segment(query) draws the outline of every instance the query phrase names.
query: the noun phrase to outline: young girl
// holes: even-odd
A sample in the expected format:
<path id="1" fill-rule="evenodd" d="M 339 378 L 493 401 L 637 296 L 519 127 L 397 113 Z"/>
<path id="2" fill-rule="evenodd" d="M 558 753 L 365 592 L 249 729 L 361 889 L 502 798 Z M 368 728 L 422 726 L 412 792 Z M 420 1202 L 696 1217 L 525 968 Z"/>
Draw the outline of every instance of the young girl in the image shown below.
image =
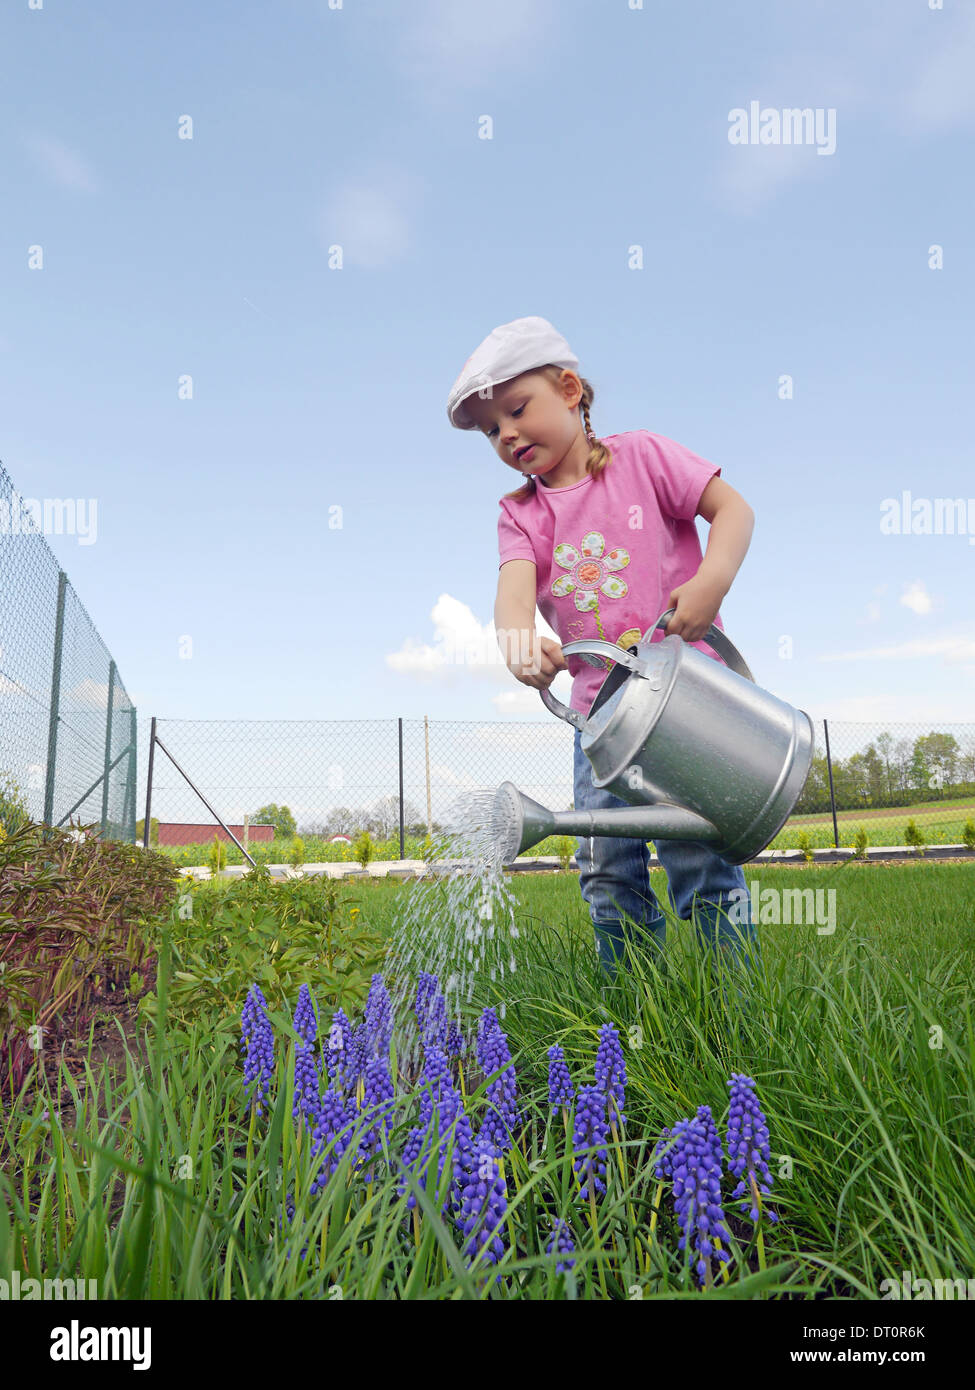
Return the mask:
<path id="1" fill-rule="evenodd" d="M 744 499 L 719 476 L 721 469 L 665 437 L 641 429 L 597 440 L 589 424 L 593 387 L 575 371 L 579 364 L 564 338 L 542 317 L 525 317 L 495 328 L 469 358 L 449 395 L 448 416 L 454 428 L 482 431 L 503 461 L 525 481 L 499 501 L 500 570 L 494 622 L 507 665 L 519 681 L 538 689 L 548 687 L 560 669 L 573 675 L 571 707 L 586 714 L 612 664 L 598 658 L 563 657 L 561 643 L 535 633 L 535 605 L 564 642 L 597 636 L 627 649 L 667 608 L 677 608 L 666 628 L 714 659 L 721 659 L 699 640 L 712 623 L 723 629 L 717 611 L 748 549 L 755 515 Z M 611 977 L 623 955 L 625 938 L 635 927 L 644 946 L 662 947 L 666 921 L 648 883 L 649 852 L 641 839 L 595 836 L 579 840 L 580 889 L 591 914 L 600 961 Z M 756 959 L 758 950 L 742 868 L 730 866 L 704 843 L 659 839 L 656 856 L 666 870 L 671 907 L 682 920 L 696 920 L 702 941 Z M 629 803 L 595 786 L 578 729 L 574 737 L 574 808 L 624 807 Z M 694 515 L 711 522 L 706 557 L 702 556 Z"/>

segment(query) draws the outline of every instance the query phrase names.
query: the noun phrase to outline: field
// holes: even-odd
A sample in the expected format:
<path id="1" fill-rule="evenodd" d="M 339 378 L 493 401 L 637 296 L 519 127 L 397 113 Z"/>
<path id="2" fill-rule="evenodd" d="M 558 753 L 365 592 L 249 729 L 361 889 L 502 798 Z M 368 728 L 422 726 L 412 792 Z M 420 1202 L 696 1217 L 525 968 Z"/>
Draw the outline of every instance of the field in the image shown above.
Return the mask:
<path id="1" fill-rule="evenodd" d="M 856 832 L 862 827 L 871 847 L 902 845 L 913 841 L 904 838 L 909 821 L 913 820 L 923 844 L 940 845 L 965 843 L 966 828 L 975 849 L 975 802 L 948 799 L 903 806 L 837 812 L 840 847 L 853 847 Z M 250 843 L 249 852 L 257 864 L 356 862 L 353 847 L 310 837 L 288 837 L 265 843 Z M 812 849 L 833 847 L 834 843 L 832 815 L 828 810 L 812 814 L 793 816 L 768 846 L 775 851 L 802 848 L 800 837 L 805 833 Z M 179 868 L 206 866 L 211 860 L 213 838 L 208 843 L 161 847 L 161 851 Z M 525 852 L 533 856 L 554 855 L 575 849 L 575 837 L 551 836 Z M 372 839 L 371 854 L 376 861 L 400 859 L 400 843 L 398 833 L 385 839 Z M 421 861 L 429 857 L 429 844 L 422 836 L 404 836 L 404 859 Z M 245 864 L 243 854 L 233 842 L 224 842 L 225 864 Z"/>
<path id="2" fill-rule="evenodd" d="M 504 1253 L 489 1273 L 471 1268 L 432 1190 L 399 1191 L 390 1170 L 414 1119 L 407 1081 L 398 1089 L 390 1134 L 372 1172 L 353 1171 L 348 1154 L 322 1192 L 310 1193 L 309 1137 L 292 1119 L 295 1036 L 289 1025 L 301 982 L 309 983 L 321 1005 L 319 1036 L 338 1002 L 353 1015 L 409 884 L 369 880 L 327 903 L 327 960 L 306 880 L 301 908 L 287 932 L 266 913 L 271 887 L 255 905 L 229 897 L 225 883 L 201 885 L 191 919 L 173 909 L 145 927 L 160 954 L 139 1007 L 135 991 L 100 1011 L 79 1048 L 60 1050 L 0 1119 L 0 1265 L 34 1276 L 95 1278 L 101 1298 L 476 1298 L 878 1298 L 885 1278 L 967 1278 L 975 1267 L 975 1036 L 970 985 L 975 957 L 975 868 L 917 862 L 901 865 L 744 869 L 762 888 L 835 890 L 835 931 L 769 922 L 761 927 L 762 965 L 748 974 L 719 973 L 693 945 L 689 924 L 672 923 L 662 968 L 638 954 L 612 987 L 596 975 L 588 918 L 572 873 L 510 879 L 518 904 L 517 970 L 501 988 L 484 981 L 463 1022 L 469 1026 L 486 1004 L 498 1008 L 517 1077 L 520 1126 L 504 1162 Z M 720 1130 L 728 1115 L 728 1079 L 735 1073 L 751 1075 L 770 1132 L 771 1203 L 779 1218 L 752 1226 L 726 1197 L 731 1259 L 703 1288 L 680 1252 L 673 1206 L 650 1161 L 656 1135 L 708 1104 Z M 599 1028 L 610 1021 L 623 1041 L 627 1074 L 625 1127 L 608 1143 L 606 1193 L 581 1201 L 561 1117 L 547 1103 L 547 1049 L 558 1042 L 578 1084 L 590 1084 Z M 266 1113 L 247 1109 L 238 1043 L 244 995 L 253 979 L 263 983 L 278 1044 Z M 565 1220 L 575 1245 L 573 1270 L 558 1273 L 544 1245 L 555 1218 Z M 485 1084 L 468 1061 L 469 1108 L 482 1104 Z M 657 869 L 651 880 L 665 898 L 665 876 Z"/>

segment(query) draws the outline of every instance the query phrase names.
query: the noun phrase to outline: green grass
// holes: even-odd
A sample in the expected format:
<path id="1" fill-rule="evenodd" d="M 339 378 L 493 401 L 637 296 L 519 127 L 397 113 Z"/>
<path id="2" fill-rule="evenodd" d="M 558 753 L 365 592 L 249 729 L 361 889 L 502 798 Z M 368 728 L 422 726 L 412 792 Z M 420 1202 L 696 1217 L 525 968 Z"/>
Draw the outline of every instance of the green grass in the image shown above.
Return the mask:
<path id="1" fill-rule="evenodd" d="M 204 1021 L 175 1047 L 162 1027 L 146 1036 L 150 1070 L 130 1059 L 124 1075 L 100 1069 L 45 1102 L 56 1112 L 71 1104 L 63 1126 L 41 1119 L 43 1096 L 0 1116 L 0 1266 L 35 1277 L 98 1279 L 100 1298 L 524 1298 L 657 1297 L 877 1297 L 884 1277 L 968 1278 L 975 1265 L 975 1037 L 970 988 L 975 952 L 975 868 L 918 863 L 902 866 L 745 870 L 763 886 L 837 889 L 837 930 L 827 937 L 813 927 L 761 927 L 763 968 L 744 978 L 718 971 L 694 949 L 688 923 L 671 927 L 663 972 L 637 955 L 632 972 L 608 989 L 595 974 L 591 933 L 574 874 L 516 878 L 521 913 L 518 971 L 508 985 L 505 1020 L 528 1124 L 506 1167 L 511 1223 L 519 1251 L 504 1258 L 497 1283 L 467 1271 L 452 1232 L 423 1193 L 415 1227 L 391 1182 L 367 1184 L 344 1163 L 322 1196 L 310 1198 L 307 1143 L 297 1146 L 292 1123 L 287 1019 L 278 1016 L 278 1100 L 268 1120 L 241 1115 L 242 1075 L 233 1047 L 212 1041 Z M 683 1266 L 667 1199 L 650 1238 L 655 1185 L 647 1162 L 654 1132 L 708 1103 L 722 1129 L 732 1071 L 752 1074 L 769 1124 L 778 1225 L 765 1228 L 763 1252 L 739 1229 L 729 1281 L 701 1294 Z M 560 1118 L 550 1121 L 545 1102 L 546 1048 L 560 1041 L 579 1084 L 590 1080 L 598 1026 L 609 1018 L 624 1039 L 629 1076 L 626 1138 L 610 1156 L 611 1187 L 595 1216 L 574 1201 Z M 416 887 L 381 880 L 360 885 L 361 912 L 379 932 L 389 933 L 398 898 Z M 576 1278 L 557 1276 L 541 1248 L 553 1213 L 571 1221 L 577 1245 Z M 295 1191 L 295 1224 L 280 1229 L 285 1190 Z M 394 1146 L 412 1121 L 405 1105 L 397 1115 Z M 657 870 L 651 880 L 662 895 L 665 876 Z"/>

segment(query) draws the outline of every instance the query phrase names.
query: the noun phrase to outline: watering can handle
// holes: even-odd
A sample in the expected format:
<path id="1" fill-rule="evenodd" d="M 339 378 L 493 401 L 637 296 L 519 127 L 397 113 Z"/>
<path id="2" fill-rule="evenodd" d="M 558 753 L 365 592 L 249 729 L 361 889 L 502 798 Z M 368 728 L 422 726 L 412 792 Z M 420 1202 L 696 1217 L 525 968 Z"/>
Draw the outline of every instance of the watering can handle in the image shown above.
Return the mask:
<path id="1" fill-rule="evenodd" d="M 734 672 L 755 683 L 754 677 L 741 654 L 726 635 L 712 624 L 701 639 L 715 651 Z M 677 610 L 670 607 L 644 635 L 643 642 L 649 644 L 653 633 L 666 624 Z"/>
<path id="2" fill-rule="evenodd" d="M 569 643 L 562 647 L 563 654 L 596 654 L 604 656 L 617 663 L 627 666 L 632 672 L 643 673 L 643 662 L 630 652 L 622 649 L 616 644 L 600 639 L 582 640 Z M 547 687 L 540 690 L 541 698 L 550 711 L 584 732 L 588 726 L 584 715 L 580 712 L 572 709 L 560 702 Z"/>

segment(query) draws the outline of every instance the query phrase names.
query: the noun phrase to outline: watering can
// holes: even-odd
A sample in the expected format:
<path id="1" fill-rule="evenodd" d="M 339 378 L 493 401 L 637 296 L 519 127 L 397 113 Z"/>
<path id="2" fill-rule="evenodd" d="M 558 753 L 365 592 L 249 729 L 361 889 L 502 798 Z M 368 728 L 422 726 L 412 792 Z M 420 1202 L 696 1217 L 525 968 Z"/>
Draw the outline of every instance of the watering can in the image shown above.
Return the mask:
<path id="1" fill-rule="evenodd" d="M 562 704 L 547 688 L 540 691 L 543 702 L 555 714 L 581 731 L 581 746 L 593 767 L 593 784 L 632 804 L 625 807 L 552 813 L 506 781 L 497 789 L 492 808 L 493 832 L 507 863 L 551 834 L 702 841 L 731 866 L 751 860 L 772 841 L 790 815 L 809 774 L 815 747 L 811 717 L 758 686 L 740 653 L 723 632 L 711 625 L 703 639 L 728 665 L 714 662 L 675 633 L 652 645 L 651 637 L 677 611 L 672 607 L 628 650 L 600 639 L 574 641 L 563 647 L 564 655 L 579 654 L 596 666 L 598 655 L 615 661 L 586 716 Z"/>

